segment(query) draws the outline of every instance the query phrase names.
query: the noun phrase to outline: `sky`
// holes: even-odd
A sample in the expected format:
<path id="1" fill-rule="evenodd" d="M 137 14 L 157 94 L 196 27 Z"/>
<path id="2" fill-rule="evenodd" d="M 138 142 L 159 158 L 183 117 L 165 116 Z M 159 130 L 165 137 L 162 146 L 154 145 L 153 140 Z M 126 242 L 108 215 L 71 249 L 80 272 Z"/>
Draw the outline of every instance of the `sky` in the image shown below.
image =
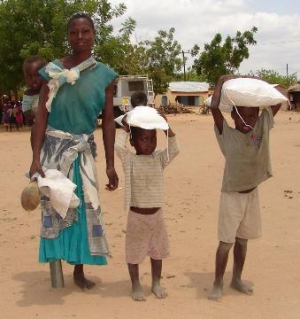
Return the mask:
<path id="1" fill-rule="evenodd" d="M 249 47 L 249 58 L 241 63 L 239 70 L 240 74 L 246 74 L 251 71 L 255 72 L 263 69 L 275 71 L 284 76 L 295 74 L 300 81 L 300 0 L 150 0 L 146 1 L 138 0 L 109 0 L 113 6 L 122 2 L 127 6 L 126 12 L 123 16 L 112 21 L 116 32 L 125 18 L 129 16 L 133 18 L 137 24 L 132 41 L 137 42 L 145 40 L 153 40 L 157 35 L 158 30 L 168 31 L 172 27 L 176 28 L 174 37 L 185 51 L 189 51 L 196 43 L 203 50 L 205 43 L 210 44 L 216 33 L 220 33 L 224 39 L 228 36 L 234 37 L 237 31 L 251 30 L 253 26 L 258 28 L 255 38 L 258 44 Z M 187 66 L 192 65 L 192 59 L 188 53 L 184 55 L 188 58 Z"/>

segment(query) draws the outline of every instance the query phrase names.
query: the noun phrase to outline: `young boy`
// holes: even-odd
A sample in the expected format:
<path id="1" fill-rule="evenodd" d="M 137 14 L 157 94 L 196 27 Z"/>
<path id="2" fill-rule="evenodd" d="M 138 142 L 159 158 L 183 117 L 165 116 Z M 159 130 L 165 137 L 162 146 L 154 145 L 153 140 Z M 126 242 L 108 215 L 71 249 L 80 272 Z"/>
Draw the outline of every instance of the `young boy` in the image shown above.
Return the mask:
<path id="1" fill-rule="evenodd" d="M 231 75 L 220 76 L 216 86 L 211 105 L 211 109 L 215 124 L 215 132 L 221 150 L 225 158 L 225 166 L 222 185 L 219 212 L 218 233 L 219 245 L 216 254 L 215 279 L 212 292 L 208 298 L 215 301 L 220 300 L 223 292 L 223 279 L 230 249 L 234 244 L 234 262 L 231 287 L 250 296 L 253 292 L 251 287 L 241 280 L 241 277 L 246 255 L 248 239 L 253 239 L 261 236 L 261 223 L 258 193 L 258 185 L 272 176 L 269 152 L 269 132 L 274 123 L 273 118 L 280 108 L 280 104 L 268 107 L 262 111 L 259 117 L 259 107 L 244 107 L 240 106 L 234 107 L 231 116 L 234 121 L 235 129 L 230 127 L 219 109 L 222 85 L 226 81 L 236 77 Z"/>
<path id="2" fill-rule="evenodd" d="M 115 148 L 117 155 L 122 161 L 125 177 L 125 209 L 129 208 L 127 224 L 126 239 L 126 260 L 132 284 L 132 298 L 136 301 L 144 301 L 145 299 L 139 278 L 139 265 L 147 255 L 150 256 L 152 275 L 152 291 L 157 298 L 161 299 L 167 297 L 167 292 L 161 287 L 160 283 L 162 267 L 162 259 L 169 255 L 169 245 L 167 233 L 162 211 L 163 199 L 163 171 L 168 164 L 172 161 L 179 152 L 176 140 L 175 134 L 170 127 L 164 132 L 167 136 L 168 148 L 164 150 L 156 150 L 157 144 L 157 133 L 156 129 L 145 129 L 138 127 L 129 127 L 126 121 L 128 114 L 121 120 L 125 128 L 120 133 L 116 141 Z M 136 154 L 133 153 L 126 148 L 126 142 L 130 132 L 130 144 L 134 147 Z M 146 106 L 140 109 L 147 109 L 150 108 Z"/>
<path id="3" fill-rule="evenodd" d="M 42 83 L 42 79 L 37 72 L 46 64 L 46 60 L 39 56 L 34 55 L 29 57 L 24 60 L 23 65 L 23 71 L 25 79 L 26 84 L 28 88 L 24 92 L 22 104 L 22 108 L 25 119 L 25 123 L 32 126 L 34 122 L 35 113 L 38 106 L 38 102 L 39 94 L 41 87 Z"/>

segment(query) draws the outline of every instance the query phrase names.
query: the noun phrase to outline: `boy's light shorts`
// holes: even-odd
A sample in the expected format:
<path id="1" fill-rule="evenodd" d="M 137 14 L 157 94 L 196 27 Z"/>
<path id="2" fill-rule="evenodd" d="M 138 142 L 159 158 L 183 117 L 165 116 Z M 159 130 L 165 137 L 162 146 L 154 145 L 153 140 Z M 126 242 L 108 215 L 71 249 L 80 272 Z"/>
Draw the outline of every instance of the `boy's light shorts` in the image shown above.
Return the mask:
<path id="1" fill-rule="evenodd" d="M 252 239 L 261 237 L 261 219 L 259 201 L 258 190 L 256 187 L 252 192 L 248 193 L 230 192 L 221 192 L 219 211 L 218 232 L 218 240 L 227 243 L 234 243 L 236 237 L 243 239 Z"/>
<path id="2" fill-rule="evenodd" d="M 170 251 L 169 246 L 169 242 L 162 209 L 160 209 L 154 214 L 141 214 L 133 212 L 130 209 L 128 213 L 125 249 L 126 253 L 126 262 L 132 264 L 141 264 L 147 255 L 156 260 L 160 260 L 167 257 Z"/>

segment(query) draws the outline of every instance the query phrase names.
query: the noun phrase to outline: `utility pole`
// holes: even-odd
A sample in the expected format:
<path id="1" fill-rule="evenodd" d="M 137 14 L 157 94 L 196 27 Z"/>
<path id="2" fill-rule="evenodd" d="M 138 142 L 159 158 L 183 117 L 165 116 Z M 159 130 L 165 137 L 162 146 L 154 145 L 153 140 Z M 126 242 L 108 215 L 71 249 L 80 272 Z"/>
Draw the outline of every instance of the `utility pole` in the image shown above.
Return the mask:
<path id="1" fill-rule="evenodd" d="M 181 51 L 182 55 L 183 65 L 184 77 L 184 81 L 186 81 L 186 77 L 185 62 L 185 53 L 190 53 L 190 51 L 185 51 L 183 50 Z"/>

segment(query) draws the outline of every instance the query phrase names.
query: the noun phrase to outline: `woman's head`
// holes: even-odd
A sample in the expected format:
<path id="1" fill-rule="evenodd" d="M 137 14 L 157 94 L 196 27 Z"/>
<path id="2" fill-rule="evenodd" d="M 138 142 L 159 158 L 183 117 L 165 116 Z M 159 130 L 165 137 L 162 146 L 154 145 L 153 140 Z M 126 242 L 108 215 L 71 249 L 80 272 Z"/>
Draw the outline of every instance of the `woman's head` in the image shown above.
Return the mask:
<path id="1" fill-rule="evenodd" d="M 42 82 L 42 80 L 38 73 L 39 70 L 45 65 L 46 65 L 46 60 L 38 55 L 33 55 L 35 56 L 30 56 L 25 59 L 23 63 L 23 71 L 25 79 L 26 84 L 30 89 L 35 90 L 39 90 L 41 86 Z"/>
<path id="2" fill-rule="evenodd" d="M 72 15 L 67 24 L 67 28 L 68 40 L 71 47 L 74 53 L 77 53 L 85 51 L 91 51 L 95 38 L 95 29 L 94 24 L 92 18 L 88 14 L 84 13 L 76 13 Z"/>
<path id="3" fill-rule="evenodd" d="M 144 129 L 137 127 L 130 127 L 131 135 L 130 140 L 130 144 L 135 148 L 137 156 L 138 155 L 151 155 L 155 150 L 157 146 L 157 133 L 155 129 L 154 130 L 150 130 Z"/>

